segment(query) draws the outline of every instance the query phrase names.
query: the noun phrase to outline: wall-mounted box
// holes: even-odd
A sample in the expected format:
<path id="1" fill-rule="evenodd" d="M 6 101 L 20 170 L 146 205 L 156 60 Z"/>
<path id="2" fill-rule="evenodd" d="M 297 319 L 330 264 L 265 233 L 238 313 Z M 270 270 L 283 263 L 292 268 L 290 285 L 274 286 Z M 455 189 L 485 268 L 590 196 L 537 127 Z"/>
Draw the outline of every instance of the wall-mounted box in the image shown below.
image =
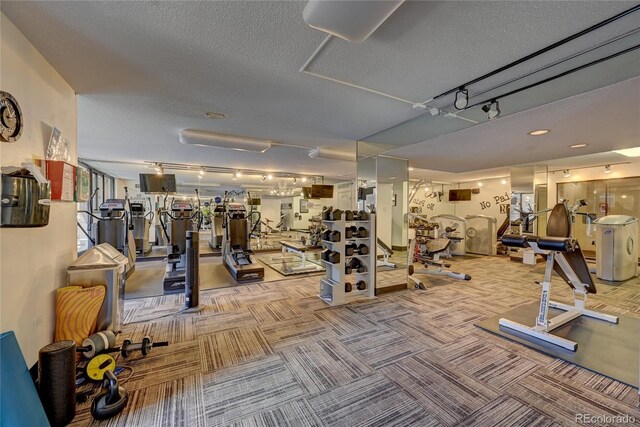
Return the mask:
<path id="1" fill-rule="evenodd" d="M 91 191 L 90 186 L 90 172 L 88 169 L 81 166 L 76 167 L 76 179 L 75 202 L 86 202 L 89 200 Z"/>
<path id="2" fill-rule="evenodd" d="M 47 179 L 51 181 L 51 200 L 69 201 L 74 202 L 75 194 L 76 167 L 64 161 L 46 160 Z"/>

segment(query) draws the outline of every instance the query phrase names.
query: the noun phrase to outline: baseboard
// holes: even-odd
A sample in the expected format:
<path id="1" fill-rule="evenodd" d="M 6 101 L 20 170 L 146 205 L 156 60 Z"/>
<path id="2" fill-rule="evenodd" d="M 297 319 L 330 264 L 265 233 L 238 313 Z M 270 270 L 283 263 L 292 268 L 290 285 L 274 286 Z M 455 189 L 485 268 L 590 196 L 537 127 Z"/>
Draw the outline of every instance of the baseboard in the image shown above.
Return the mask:
<path id="1" fill-rule="evenodd" d="M 392 245 L 392 250 L 395 251 L 405 251 L 407 250 L 406 246 L 398 246 Z"/>
<path id="2" fill-rule="evenodd" d="M 381 288 L 376 288 L 375 293 L 375 295 L 379 295 L 387 293 L 395 292 L 408 289 L 407 288 L 407 284 L 405 283 L 403 284 L 399 284 L 390 286 L 386 286 Z"/>

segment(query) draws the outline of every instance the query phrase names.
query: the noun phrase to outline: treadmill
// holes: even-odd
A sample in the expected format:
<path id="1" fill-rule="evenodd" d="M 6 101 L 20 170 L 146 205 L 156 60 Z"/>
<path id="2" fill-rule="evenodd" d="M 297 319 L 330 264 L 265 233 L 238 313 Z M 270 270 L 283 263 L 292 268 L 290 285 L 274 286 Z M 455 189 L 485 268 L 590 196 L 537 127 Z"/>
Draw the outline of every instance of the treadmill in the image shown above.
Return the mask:
<path id="1" fill-rule="evenodd" d="M 236 282 L 243 282 L 256 281 L 264 279 L 264 267 L 253 258 L 253 252 L 250 251 L 250 240 L 251 232 L 247 212 L 243 204 L 236 203 L 227 203 L 224 219 L 223 248 L 223 263 Z"/>

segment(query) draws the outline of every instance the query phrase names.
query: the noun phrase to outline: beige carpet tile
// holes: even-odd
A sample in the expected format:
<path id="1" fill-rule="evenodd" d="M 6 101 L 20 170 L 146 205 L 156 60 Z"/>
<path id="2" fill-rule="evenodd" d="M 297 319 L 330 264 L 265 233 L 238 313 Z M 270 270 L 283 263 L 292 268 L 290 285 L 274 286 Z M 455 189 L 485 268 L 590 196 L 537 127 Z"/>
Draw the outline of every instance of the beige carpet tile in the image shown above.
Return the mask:
<path id="1" fill-rule="evenodd" d="M 243 362 L 264 357 L 272 354 L 272 350 L 269 345 L 266 339 L 257 327 L 251 328 L 242 328 L 234 329 L 208 335 L 203 335 L 198 338 L 199 346 L 199 355 L 202 365 L 202 371 L 206 372 L 235 365 Z"/>
<path id="2" fill-rule="evenodd" d="M 235 427 L 318 427 L 323 426 L 319 418 L 318 418 L 305 400 L 295 400 L 250 416 L 238 420 L 228 425 Z"/>
<path id="3" fill-rule="evenodd" d="M 424 349 L 434 350 L 440 348 L 461 338 L 458 332 L 453 331 L 442 328 L 434 324 L 432 320 L 420 314 L 414 315 L 392 320 L 384 323 L 389 328 L 419 342 Z"/>
<path id="4" fill-rule="evenodd" d="M 248 328 L 256 326 L 258 323 L 252 313 L 246 308 L 242 308 L 237 310 L 203 314 L 193 319 L 195 333 L 198 337 L 219 332 L 227 331 L 239 328 Z"/>
<path id="5" fill-rule="evenodd" d="M 202 379 L 205 416 L 208 426 L 228 425 L 246 418 L 272 409 L 288 402 L 298 400 L 302 397 L 304 392 L 291 373 L 287 368 L 285 363 L 278 355 L 272 355 L 254 361 L 213 372 L 208 374 L 204 374 Z"/>
<path id="6" fill-rule="evenodd" d="M 418 313 L 393 301 L 389 301 L 382 299 L 378 299 L 366 304 L 358 304 L 353 306 L 354 310 L 372 320 L 377 322 L 398 319 L 407 316 L 409 317 L 414 316 Z"/>
<path id="7" fill-rule="evenodd" d="M 497 391 L 467 374 L 460 369 L 441 360 L 429 352 L 424 352 L 417 355 L 387 366 L 380 371 L 415 399 L 441 422 L 445 425 L 455 425 L 474 412 L 499 396 Z"/>
<path id="8" fill-rule="evenodd" d="M 321 323 L 334 331 L 338 335 L 342 336 L 357 333 L 367 329 L 375 329 L 378 327 L 377 323 L 363 316 L 348 306 L 329 308 L 316 311 L 313 314 Z"/>
<path id="9" fill-rule="evenodd" d="M 201 373 L 201 359 L 197 340 L 177 343 L 170 343 L 168 347 L 164 347 L 152 348 L 148 356 L 142 356 L 140 352 L 135 352 L 127 358 L 118 355 L 116 362 L 118 366 L 126 365 L 130 366 L 134 369 L 134 373 L 127 383 L 127 390 L 131 391 L 137 389 L 166 382 Z"/>
<path id="10" fill-rule="evenodd" d="M 348 383 L 356 379 L 372 373 L 371 368 L 347 349 L 336 339 L 325 339 L 320 341 L 310 341 L 300 345 L 286 348 L 278 352 L 282 357 L 291 371 L 308 395 L 313 395 L 325 391 L 342 384 Z"/>
<path id="11" fill-rule="evenodd" d="M 610 378 L 603 376 L 581 367 L 559 359 L 556 359 L 546 368 L 555 374 L 560 375 L 574 383 L 587 387 L 592 390 L 597 391 L 636 408 L 640 410 L 640 398 L 638 394 L 638 389 Z"/>
<path id="12" fill-rule="evenodd" d="M 285 321 L 266 324 L 260 326 L 263 335 L 267 340 L 270 346 L 275 350 L 288 346 L 301 344 L 310 340 L 315 341 L 336 336 L 335 332 L 322 323 L 314 316 L 308 314 L 301 317 Z"/>
<path id="13" fill-rule="evenodd" d="M 339 339 L 346 347 L 357 355 L 370 366 L 376 369 L 389 364 L 394 363 L 402 359 L 423 351 L 424 347 L 418 342 L 397 332 L 387 328 L 381 328 L 377 329 L 369 329 Z"/>
<path id="14" fill-rule="evenodd" d="M 424 427 L 439 426 L 438 421 L 413 399 L 383 375 L 376 373 L 326 392 L 309 399 L 309 403 L 325 426 L 417 426 Z"/>
<path id="15" fill-rule="evenodd" d="M 532 427 L 549 427 L 560 426 L 545 414 L 510 396 L 504 395 L 485 405 L 455 425 L 462 427 Z"/>
<path id="16" fill-rule="evenodd" d="M 551 417 L 558 422 L 565 425 L 574 425 L 576 421 L 576 414 L 583 414 L 615 416 L 633 416 L 640 423 L 640 410 L 619 400 L 596 391 L 592 390 L 544 368 L 542 368 L 513 384 L 507 389 L 508 393 L 525 402 L 529 405 Z M 614 425 L 609 423 L 599 425 Z"/>
<path id="17" fill-rule="evenodd" d="M 433 352 L 449 363 L 458 367 L 475 378 L 495 388 L 501 389 L 523 378 L 538 367 L 537 363 L 472 336 L 467 336 Z"/>
<path id="18" fill-rule="evenodd" d="M 291 302 L 290 300 L 277 300 L 275 301 L 266 303 L 254 304 L 248 306 L 249 310 L 259 323 L 266 323 L 275 322 L 293 319 L 300 317 L 301 313 Z"/>

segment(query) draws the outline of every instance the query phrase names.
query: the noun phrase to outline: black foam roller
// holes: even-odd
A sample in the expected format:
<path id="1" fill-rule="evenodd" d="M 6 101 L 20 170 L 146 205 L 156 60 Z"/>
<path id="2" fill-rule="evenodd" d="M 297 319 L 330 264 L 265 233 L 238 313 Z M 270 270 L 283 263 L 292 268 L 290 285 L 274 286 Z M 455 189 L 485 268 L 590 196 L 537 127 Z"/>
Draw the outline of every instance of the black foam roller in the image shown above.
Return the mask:
<path id="1" fill-rule="evenodd" d="M 51 426 L 63 426 L 69 424 L 75 416 L 76 402 L 75 368 L 76 352 L 76 345 L 74 341 L 68 340 L 53 343 L 44 347 L 39 351 L 38 372 L 38 392 Z"/>

